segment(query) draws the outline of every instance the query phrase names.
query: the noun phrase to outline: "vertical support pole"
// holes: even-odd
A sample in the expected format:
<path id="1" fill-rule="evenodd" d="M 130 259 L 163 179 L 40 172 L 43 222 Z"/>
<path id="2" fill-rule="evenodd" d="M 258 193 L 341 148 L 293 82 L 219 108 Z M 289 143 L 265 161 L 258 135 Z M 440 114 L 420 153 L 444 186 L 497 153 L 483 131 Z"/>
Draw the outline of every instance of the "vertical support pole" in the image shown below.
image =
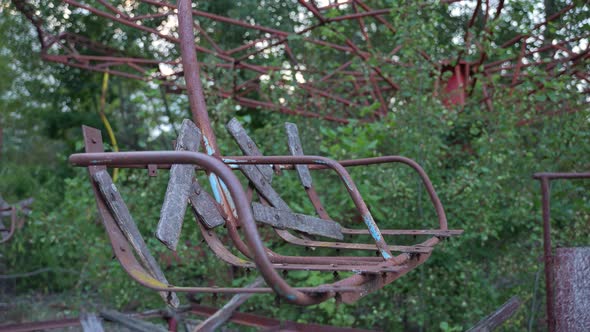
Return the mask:
<path id="1" fill-rule="evenodd" d="M 546 307 L 548 328 L 549 332 L 553 332 L 555 324 L 554 315 L 554 303 L 553 280 L 553 260 L 552 253 L 550 215 L 550 196 L 549 179 L 546 177 L 541 177 L 542 207 L 543 226 L 544 248 L 545 279 L 546 287 Z"/>
<path id="2" fill-rule="evenodd" d="M 178 30 L 183 68 L 189 102 L 193 119 L 197 126 L 201 131 L 203 139 L 203 143 L 207 154 L 220 158 L 215 136 L 208 115 L 202 85 L 200 79 L 200 73 L 195 45 L 194 25 L 192 11 L 191 0 L 178 0 Z M 236 216 L 235 206 L 224 183 L 218 177 L 213 174 L 208 173 L 211 185 L 213 189 L 216 200 L 222 205 L 227 215 Z"/>
<path id="3" fill-rule="evenodd" d="M 171 332 L 177 332 L 178 330 L 178 322 L 175 316 L 172 316 L 167 318 L 168 327 L 168 331 Z"/>
<path id="4" fill-rule="evenodd" d="M 218 154 L 215 137 L 210 122 L 207 111 L 202 85 L 200 79 L 200 73 L 195 46 L 195 37 L 193 29 L 193 21 L 191 0 L 178 0 L 178 29 L 182 61 L 184 74 L 191 112 L 194 121 L 203 134 L 206 147 L 209 154 Z M 211 148 L 215 153 L 209 153 Z"/>

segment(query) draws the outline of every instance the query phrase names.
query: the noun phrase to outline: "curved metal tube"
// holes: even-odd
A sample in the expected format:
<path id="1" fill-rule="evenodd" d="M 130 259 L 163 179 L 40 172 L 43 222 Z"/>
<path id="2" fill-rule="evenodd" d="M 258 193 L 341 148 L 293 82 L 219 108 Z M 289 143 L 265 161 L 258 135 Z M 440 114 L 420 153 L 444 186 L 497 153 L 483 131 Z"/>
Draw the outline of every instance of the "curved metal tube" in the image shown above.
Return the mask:
<path id="1" fill-rule="evenodd" d="M 411 159 L 401 156 L 384 156 L 382 157 L 340 161 L 339 163 L 344 166 L 350 166 L 367 165 L 385 163 L 402 163 L 408 165 L 416 171 L 420 177 L 428 193 L 436 211 L 439 223 L 440 230 L 446 230 L 447 221 L 443 206 L 430 180 L 425 172 L 418 163 Z M 346 249 L 350 245 L 341 243 L 329 242 L 308 241 L 297 237 L 293 235 L 286 230 L 275 230 L 280 237 L 286 241 L 297 245 L 310 246 L 318 246 L 339 249 Z M 323 206 L 313 185 L 305 190 L 307 195 L 321 219 L 332 220 Z M 349 234 L 362 235 L 369 234 L 368 230 L 346 228 L 342 227 L 343 234 Z M 385 229 L 381 231 L 382 235 L 396 235 L 397 231 Z M 370 249 L 370 246 L 365 248 L 354 248 L 357 249 Z M 312 166 L 320 166 L 316 164 Z"/>
<path id="2" fill-rule="evenodd" d="M 416 171 L 420 177 L 427 191 L 431 201 L 436 211 L 439 222 L 440 230 L 447 230 L 448 228 L 447 220 L 444 208 L 436 192 L 432 183 L 424 169 L 415 161 L 409 158 L 401 156 L 380 156 L 382 157 L 365 158 L 350 160 L 344 160 L 339 162 L 343 167 L 362 166 L 385 163 L 402 163 L 407 165 Z"/>
<path id="3" fill-rule="evenodd" d="M 272 156 L 266 157 L 244 156 L 227 156 L 223 158 L 225 163 L 230 165 L 243 164 L 268 164 L 270 163 L 285 169 L 290 169 L 297 164 L 304 164 L 309 165 L 309 170 L 321 170 L 329 168 L 335 169 L 338 172 L 335 168 L 319 160 L 330 160 L 344 167 L 364 166 L 377 164 L 390 163 L 402 163 L 407 165 L 416 171 L 420 177 L 427 191 L 431 201 L 436 211 L 439 224 L 441 230 L 447 230 L 448 228 L 446 215 L 442 204 L 428 176 L 421 166 L 415 161 L 409 158 L 401 156 L 386 156 L 348 160 L 335 161 L 325 157 L 309 156 Z M 270 162 L 268 158 L 274 158 L 271 160 L 277 162 Z M 252 162 L 255 160 L 259 162 Z"/>
<path id="4" fill-rule="evenodd" d="M 225 163 L 230 164 L 294 164 L 298 165 L 303 164 L 318 164 L 335 170 L 343 182 L 363 220 L 369 229 L 370 234 L 373 238 L 379 251 L 384 259 L 389 259 L 393 257 L 385 242 L 381 233 L 352 179 L 344 167 L 336 161 L 322 156 L 245 156 L 241 157 L 227 157 L 223 159 Z"/>
<path id="5" fill-rule="evenodd" d="M 427 174 L 417 162 L 409 158 L 401 156 L 384 156 L 380 157 L 366 158 L 359 159 L 334 161 L 345 167 L 363 166 L 394 162 L 406 164 L 415 170 L 420 177 L 427 191 L 431 201 L 435 208 L 439 224 L 441 230 L 448 230 L 447 219 L 443 206 Z M 285 162 L 281 163 L 270 163 L 276 166 L 288 170 L 293 170 L 295 164 L 304 164 L 309 165 L 309 170 L 324 170 L 331 167 L 321 162 L 297 162 L 297 159 L 303 156 L 281 156 Z M 246 160 L 261 159 L 259 164 L 268 164 L 268 162 L 263 162 L 262 158 L 271 158 L 269 157 L 239 156 L 225 156 L 222 161 L 232 168 L 236 168 L 240 164 L 258 164 L 251 162 L 246 162 Z M 126 166 L 130 168 L 145 168 L 145 163 L 139 163 L 134 165 L 121 165 L 113 164 L 112 167 L 122 166 Z M 158 163 L 154 163 L 158 168 L 165 169 L 170 168 L 171 164 L 162 162 Z M 324 157 L 318 157 L 322 158 L 329 159 Z"/>

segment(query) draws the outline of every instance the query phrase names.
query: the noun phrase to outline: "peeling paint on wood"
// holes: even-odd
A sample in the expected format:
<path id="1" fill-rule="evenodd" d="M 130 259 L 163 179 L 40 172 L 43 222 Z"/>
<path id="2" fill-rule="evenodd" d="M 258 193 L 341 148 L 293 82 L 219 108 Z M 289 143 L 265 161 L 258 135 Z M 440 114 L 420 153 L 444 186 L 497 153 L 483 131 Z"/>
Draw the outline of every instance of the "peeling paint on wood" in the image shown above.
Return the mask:
<path id="1" fill-rule="evenodd" d="M 186 210 L 189 195 L 191 191 L 191 184 L 194 173 L 194 165 L 182 165 L 176 164 L 171 166 L 169 183 L 166 192 L 164 202 L 161 209 L 160 217 L 155 236 L 171 250 L 176 250 Z M 190 151 L 194 152 L 198 151 L 199 146 L 201 139 L 201 132 L 192 121 L 185 119 L 182 124 L 180 133 L 176 142 L 176 151 Z"/>

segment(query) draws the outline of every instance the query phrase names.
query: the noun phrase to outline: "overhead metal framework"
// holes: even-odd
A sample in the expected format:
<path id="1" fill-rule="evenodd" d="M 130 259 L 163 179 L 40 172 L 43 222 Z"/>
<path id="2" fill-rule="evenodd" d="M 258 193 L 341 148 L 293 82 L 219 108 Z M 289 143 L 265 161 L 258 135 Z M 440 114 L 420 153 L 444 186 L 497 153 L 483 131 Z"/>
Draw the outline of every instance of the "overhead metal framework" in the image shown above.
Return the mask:
<path id="1" fill-rule="evenodd" d="M 473 14 L 461 31 L 462 36 L 453 38 L 453 53 L 443 58 L 405 40 L 396 40 L 397 32 L 392 13 L 401 13 L 399 5 L 385 1 L 350 0 L 346 1 L 312 1 L 299 0 L 298 4 L 250 5 L 254 9 L 267 12 L 268 19 L 261 23 L 247 12 L 215 13 L 214 6 L 200 3 L 192 9 L 196 51 L 199 55 L 199 66 L 207 95 L 231 100 L 242 108 L 267 110 L 347 124 L 350 119 L 373 121 L 385 116 L 403 86 L 405 69 L 425 63 L 435 69 L 433 86 L 428 89 L 448 107 L 464 105 L 472 97 L 493 112 L 493 100 L 500 90 L 511 92 L 526 81 L 529 94 L 546 91 L 546 81 L 566 75 L 571 78 L 571 89 L 579 92 L 587 102 L 590 89 L 588 32 L 553 40 L 547 31 L 562 31 L 580 24 L 580 13 L 589 8 L 582 2 L 575 2 L 536 22 L 532 22 L 509 40 L 492 30 L 510 5 L 502 1 L 466 1 L 446 0 L 416 5 L 417 10 L 440 10 Z M 150 0 L 128 1 L 90 1 L 62 0 L 72 16 L 95 16 L 114 32 L 108 40 L 90 40 L 83 33 L 64 28 L 53 32 L 26 0 L 12 0 L 18 9 L 35 25 L 41 45 L 41 56 L 46 61 L 138 80 L 157 82 L 171 92 L 179 92 L 186 88 L 183 76 L 183 66 L 176 46 L 181 42 L 178 36 L 177 5 L 171 2 Z M 141 56 L 115 45 L 114 40 L 127 38 L 130 29 L 136 31 L 135 37 L 148 44 Z M 550 115 L 579 110 L 565 101 L 559 112 L 539 106 L 539 113 Z M 400 58 L 400 54 L 409 46 L 418 50 L 416 59 Z M 489 44 L 504 51 L 502 56 L 489 54 Z M 548 74 L 541 79 L 535 79 L 540 71 Z M 501 79 L 492 79 L 494 74 L 500 74 Z"/>

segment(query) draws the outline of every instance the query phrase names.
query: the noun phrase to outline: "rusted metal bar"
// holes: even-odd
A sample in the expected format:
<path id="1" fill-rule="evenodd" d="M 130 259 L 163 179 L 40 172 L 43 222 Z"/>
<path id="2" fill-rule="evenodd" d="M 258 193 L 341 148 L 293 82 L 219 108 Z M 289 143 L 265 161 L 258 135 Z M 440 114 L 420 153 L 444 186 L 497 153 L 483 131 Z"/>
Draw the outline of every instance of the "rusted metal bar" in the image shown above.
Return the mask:
<path id="1" fill-rule="evenodd" d="M 385 15 L 389 14 L 391 11 L 391 9 L 382 9 L 378 10 L 374 10 L 363 12 L 349 14 L 326 19 L 329 22 L 335 22 L 360 18 L 372 16 L 376 16 Z"/>
<path id="2" fill-rule="evenodd" d="M 193 15 L 203 17 L 226 24 L 239 26 L 266 34 L 264 38 L 258 38 L 226 52 L 220 49 L 218 44 L 199 25 L 192 22 L 193 27 L 200 31 L 210 48 L 192 44 L 198 52 L 206 53 L 223 61 L 213 65 L 234 70 L 241 69 L 261 74 L 270 74 L 272 66 L 265 66 L 252 62 L 249 58 L 283 44 L 287 55 L 292 58 L 298 57 L 290 49 L 290 36 L 302 36 L 301 41 L 327 47 L 336 52 L 349 52 L 361 57 L 364 61 L 376 55 L 362 50 L 350 40 L 341 45 L 324 40 L 307 37 L 307 33 L 327 24 L 333 25 L 345 20 L 360 20 L 373 18 L 377 24 L 385 26 L 394 34 L 395 28 L 385 19 L 391 8 L 373 9 L 360 0 L 351 1 L 354 12 L 331 18 L 327 18 L 313 1 L 300 1 L 301 3 L 325 21 L 305 27 L 301 30 L 294 32 L 253 24 L 242 19 L 232 18 L 196 10 L 192 11 Z M 42 26 L 43 20 L 36 16 L 33 7 L 20 0 L 13 0 L 18 9 L 30 20 L 38 31 L 38 36 L 42 45 L 43 60 L 57 62 L 73 67 L 101 72 L 109 70 L 111 74 L 134 79 L 147 81 L 158 80 L 160 84 L 167 86 L 177 92 L 183 88 L 177 80 L 182 72 L 177 72 L 169 77 L 159 74 L 151 74 L 152 65 L 143 66 L 134 61 L 124 62 L 119 61 L 111 62 L 105 60 L 100 63 L 89 62 L 83 57 L 94 56 L 101 52 L 106 55 L 123 54 L 120 51 L 94 43 L 74 34 L 64 33 L 54 36 L 44 31 Z M 389 86 L 378 86 L 372 93 L 373 99 L 381 102 L 382 108 L 370 115 L 348 114 L 358 109 L 363 103 L 365 95 L 356 93 L 345 85 L 358 83 L 354 81 L 331 82 L 330 87 L 320 84 L 325 81 L 305 77 L 307 82 L 313 82 L 314 95 L 326 101 L 343 101 L 354 106 L 352 110 L 348 107 L 338 110 L 339 116 L 333 106 L 325 110 L 325 103 L 312 112 L 308 111 L 304 102 L 287 106 L 275 101 L 264 101 L 243 100 L 248 96 L 232 90 L 229 95 L 239 104 L 245 107 L 258 107 L 287 114 L 292 114 L 341 123 L 348 123 L 348 118 L 355 118 L 365 121 L 375 121 L 385 114 L 383 100 L 388 100 L 392 97 L 391 93 L 399 88 L 392 77 L 386 77 L 383 67 L 372 65 L 372 70 Z M 142 23 L 141 20 L 172 15 L 179 8 L 172 3 L 149 0 L 142 1 L 147 5 L 156 6 L 160 13 L 134 16 L 105 1 L 99 1 L 106 9 L 73 0 L 64 0 L 65 3 L 90 11 L 94 15 L 152 34 L 171 43 L 180 43 L 179 39 L 170 34 L 165 34 Z M 485 53 L 474 66 L 495 71 L 509 69 L 497 67 L 503 63 L 514 69 L 519 58 L 526 58 L 549 49 L 556 50 L 575 39 L 580 40 L 587 34 L 577 36 L 545 45 L 508 59 L 485 63 Z M 526 37 L 531 37 L 539 41 L 540 27 L 565 15 L 579 4 L 570 4 L 543 22 L 536 24 L 529 34 L 516 37 L 511 43 L 521 41 Z M 517 68 L 522 71 L 526 68 L 533 66 L 555 65 L 560 62 L 569 67 L 577 66 L 574 62 L 563 62 L 561 58 L 547 61 L 522 64 Z M 377 55 L 379 62 L 383 64 L 413 67 L 411 63 L 401 64 L 391 58 L 391 54 L 383 57 Z M 528 76 L 517 71 L 513 76 L 512 84 L 508 83 L 507 87 L 512 89 L 523 82 L 520 78 Z M 469 41 L 474 35 L 467 33 L 464 45 L 476 44 L 481 45 L 478 41 Z M 248 49 L 253 51 L 235 58 L 230 55 Z M 559 73 L 579 77 L 575 70 L 571 71 L 566 70 Z M 63 51 L 68 54 L 53 54 L 52 46 L 58 45 L 59 52 Z M 436 65 L 424 51 L 418 51 L 422 56 Z M 352 75 L 357 79 L 363 75 L 362 71 L 355 71 Z M 496 16 L 500 13 L 504 3 L 500 2 L 497 7 Z M 370 36 L 360 24 L 365 39 L 369 40 Z M 489 14 L 489 6 L 486 5 L 484 25 Z M 489 106 L 492 95 L 482 100 Z M 325 8 L 340 7 L 342 3 L 325 6 Z M 480 0 L 474 14 L 483 7 Z M 88 49 L 77 49 L 78 43 Z M 80 54 L 92 50 L 93 55 Z M 475 15 L 472 15 L 470 25 L 474 23 Z M 456 0 L 444 1 L 444 3 L 459 2 Z M 164 59 L 157 59 L 156 62 L 168 62 Z M 428 3 L 421 3 L 420 7 L 428 6 Z M 350 92 L 333 93 L 349 89 Z M 394 50 L 399 50 L 403 45 L 398 45 Z M 580 56 L 572 52 L 571 57 Z M 338 89 L 330 88 L 337 85 Z M 303 64 L 308 68 L 313 66 Z M 307 70 L 297 70 L 303 73 Z M 358 81 L 363 85 L 368 83 Z M 266 44 L 260 47 L 261 42 Z"/>
<path id="3" fill-rule="evenodd" d="M 590 178 L 590 172 L 579 172 L 575 173 L 557 172 L 539 172 L 541 173 L 536 173 L 534 174 L 534 178 L 538 180 L 547 179 L 547 180 L 566 179 L 570 180 L 573 179 L 585 179 Z"/>
<path id="4" fill-rule="evenodd" d="M 191 111 L 193 116 L 193 120 L 201 131 L 208 154 L 218 154 L 216 140 L 212 130 L 207 110 L 201 82 L 199 78 L 200 74 L 197 57 L 194 44 L 194 35 L 191 2 L 186 0 L 180 0 L 178 3 L 178 13 L 180 45 L 184 75 L 186 83 L 190 106 Z"/>
<path id="5" fill-rule="evenodd" d="M 361 298 L 378 290 L 398 279 L 425 262 L 430 257 L 431 253 L 415 255 L 415 254 L 404 253 L 391 259 L 402 268 L 398 273 L 387 274 L 379 276 L 375 275 L 356 275 L 335 283 L 336 285 L 345 286 L 360 286 L 361 290 L 357 292 L 340 293 L 340 298 L 342 302 L 348 304 L 353 303 Z M 429 238 L 424 244 L 432 247 L 439 243 L 439 238 Z"/>
<path id="6" fill-rule="evenodd" d="M 285 240 L 290 243 L 296 244 L 302 246 L 317 248 L 329 248 L 343 250 L 343 249 L 360 250 L 377 251 L 380 249 L 374 244 L 338 242 L 332 242 L 312 240 L 299 238 L 294 236 L 290 233 L 277 229 L 277 233 Z M 427 246 L 423 243 L 413 246 L 389 245 L 386 246 L 390 251 L 394 252 L 411 253 L 415 254 L 428 253 L 432 252 L 433 248 L 431 246 Z M 363 235 L 372 235 L 368 231 Z"/>
<path id="7" fill-rule="evenodd" d="M 369 330 L 358 329 L 354 328 L 336 327 L 317 324 L 306 324 L 289 321 L 281 320 L 245 313 L 235 312 L 232 316 L 231 321 L 238 324 L 255 327 L 268 329 L 264 331 L 306 331 L 329 332 L 369 332 Z M 205 317 L 212 315 L 216 312 L 216 309 L 192 303 L 190 312 Z"/>
<path id="8" fill-rule="evenodd" d="M 214 331 L 221 326 L 231 318 L 233 314 L 238 308 L 241 305 L 249 299 L 253 294 L 237 294 L 228 302 L 221 308 L 198 325 L 194 328 L 193 332 L 203 332 Z M 244 288 L 251 288 L 258 287 L 264 283 L 262 278 L 258 277 L 258 278 Z"/>
<path id="9" fill-rule="evenodd" d="M 82 324 L 78 318 L 69 318 L 67 319 L 60 319 L 37 322 L 18 323 L 5 325 L 0 325 L 0 331 L 5 332 L 28 332 L 53 329 L 79 326 Z"/>
<path id="10" fill-rule="evenodd" d="M 341 6 L 346 6 L 354 1 L 352 0 L 341 0 L 337 1 L 333 1 L 335 2 L 329 1 L 327 2 L 329 3 L 317 8 L 321 11 L 324 11 L 328 9 L 337 8 Z"/>
<path id="11" fill-rule="evenodd" d="M 208 155 L 219 158 L 220 154 L 217 145 L 216 138 L 211 125 L 208 114 L 202 86 L 199 76 L 199 69 L 196 51 L 194 46 L 193 13 L 190 0 L 179 0 L 177 3 L 179 28 L 180 44 L 184 74 L 191 111 L 197 125 L 201 131 L 203 136 L 203 144 Z M 220 178 L 209 170 L 209 180 L 216 199 L 221 205 L 226 215 L 232 217 L 237 217 L 237 207 L 233 200 L 233 195 L 228 190 L 226 186 Z M 275 271 L 270 268 L 270 264 L 267 259 L 266 262 L 270 277 Z M 257 250 L 264 250 L 260 241 L 257 246 Z M 287 291 L 287 286 L 284 282 L 279 287 Z M 252 236 L 258 236 L 254 228 Z M 289 290 L 290 294 L 294 291 Z"/>
<path id="12" fill-rule="evenodd" d="M 336 263 L 346 265 L 375 265 L 383 262 L 382 258 L 376 257 L 344 257 L 338 256 L 320 257 L 316 256 L 312 257 L 284 256 L 267 249 L 270 261 L 278 268 L 284 269 L 286 267 L 290 269 L 302 268 L 306 270 L 337 270 L 333 264 Z M 252 267 L 251 263 L 248 263 L 242 259 L 238 258 L 228 251 L 214 233 L 206 230 L 201 226 L 202 233 L 209 246 L 215 253 L 221 259 L 232 265 L 245 268 Z M 252 258 L 251 254 L 246 243 L 241 240 L 237 230 L 238 225 L 230 221 L 227 226 L 230 236 L 237 248 L 247 257 Z M 310 264 L 305 267 L 300 264 Z M 377 250 L 374 246 L 372 250 Z"/>
<path id="13" fill-rule="evenodd" d="M 361 30 L 361 33 L 365 39 L 366 44 L 367 42 L 367 47 L 369 50 L 372 49 L 371 42 L 371 38 L 370 40 L 369 35 L 367 32 L 367 28 L 365 24 L 365 22 L 362 17 L 357 17 L 357 21 L 359 25 L 359 29 Z M 352 4 L 352 9 L 354 9 L 355 14 L 359 14 L 358 6 L 354 1 Z"/>
<path id="14" fill-rule="evenodd" d="M 545 273 L 546 295 L 546 303 L 547 323 L 549 327 L 549 331 L 554 331 L 554 306 L 553 283 L 553 260 L 552 253 L 550 215 L 550 203 L 549 182 L 549 178 L 543 177 L 541 179 L 542 204 L 543 226 L 544 251 Z"/>
<path id="15" fill-rule="evenodd" d="M 548 329 L 552 332 L 556 330 L 555 304 L 554 285 L 554 264 L 553 249 L 551 239 L 551 227 L 550 196 L 550 181 L 562 179 L 568 180 L 577 179 L 586 179 L 590 178 L 590 172 L 571 173 L 555 172 L 543 172 L 534 174 L 533 178 L 539 180 L 541 185 L 542 203 L 543 235 L 544 258 L 545 270 L 546 302 L 546 309 Z"/>
<path id="16" fill-rule="evenodd" d="M 338 327 L 309 323 L 306 324 L 283 320 L 276 319 L 249 313 L 233 312 L 228 320 L 235 324 L 252 327 L 261 328 L 267 331 L 308 331 L 331 332 L 378 332 L 375 330 L 366 330 L 362 329 Z M 35 322 L 0 325 L 0 331 L 7 332 L 29 332 L 43 330 L 61 329 L 65 328 L 81 326 L 81 318 L 69 318 L 65 319 L 52 320 Z M 113 316 L 113 311 L 106 311 L 108 316 L 113 318 L 115 322 L 123 322 L 131 327 L 131 330 L 140 331 L 154 331 L 149 329 L 155 325 L 138 319 L 139 318 L 152 318 L 156 317 L 166 319 L 170 318 L 170 313 L 162 310 L 152 310 L 142 313 L 127 314 L 115 313 Z M 190 306 L 184 306 L 177 311 L 179 317 L 185 318 L 189 315 L 194 315 L 202 317 L 213 317 L 220 309 L 192 303 Z M 160 331 L 159 325 L 155 327 Z M 175 331 L 175 329 L 169 329 L 169 331 Z"/>
<path id="17" fill-rule="evenodd" d="M 350 259 L 355 257 L 301 257 L 283 256 L 273 253 L 269 258 L 277 270 L 289 271 L 293 270 L 316 271 L 332 272 L 343 271 L 358 273 L 377 274 L 388 272 L 398 272 L 402 268 L 392 265 L 383 268 L 379 266 L 384 261 L 378 257 L 364 257 L 362 262 L 358 257 L 356 260 Z M 213 232 L 208 231 L 201 226 L 204 237 L 208 245 L 220 259 L 234 266 L 249 269 L 255 268 L 255 264 L 237 257 L 227 250 L 222 243 Z M 304 287 L 298 289 L 304 292 L 308 292 L 315 291 L 316 293 L 333 291 L 346 292 L 352 292 L 360 290 L 357 286 L 341 288 L 335 288 L 329 285 L 314 288 Z M 233 291 L 230 289 L 226 289 L 226 293 L 239 293 L 241 288 L 234 288 Z M 257 290 L 260 293 L 269 292 L 269 288 Z M 214 292 L 220 288 L 210 288 L 207 292 Z"/>
<path id="18" fill-rule="evenodd" d="M 319 10 L 312 1 L 300 0 L 298 0 L 298 2 L 309 10 L 319 21 L 323 23 L 326 21 L 324 17 L 322 15 Z"/>
<path id="19" fill-rule="evenodd" d="M 374 18 L 378 21 L 386 26 L 392 33 L 396 33 L 396 29 L 388 22 L 379 15 L 375 15 Z M 353 2 L 360 6 L 361 7 L 366 11 L 372 11 L 372 9 L 362 1 L 360 0 L 355 0 L 351 2 Z"/>
<path id="20" fill-rule="evenodd" d="M 396 158 L 394 159 L 388 158 L 387 162 L 400 162 L 408 164 L 418 172 L 427 189 L 439 217 L 439 222 L 444 216 L 444 212 L 431 183 L 426 174 L 417 163 L 403 157 L 400 159 Z M 386 229 L 381 231 L 383 235 L 435 235 L 441 237 L 445 237 L 462 234 L 462 230 L 429 230 L 388 230 Z M 305 181 L 301 179 L 302 184 L 306 189 L 308 195 L 318 214 L 322 219 L 331 220 L 322 205 L 312 184 L 311 176 L 304 175 Z M 303 155 L 303 149 L 300 143 L 296 125 L 291 123 L 286 123 L 286 127 L 289 139 L 289 149 L 293 155 Z M 366 230 L 359 230 L 346 228 L 342 228 L 343 234 L 368 234 Z M 296 165 L 298 173 L 302 169 L 309 170 L 309 165 Z M 367 165 L 379 162 L 373 159 L 365 161 Z M 361 163 L 355 164 L 348 162 L 349 166 L 358 165 Z"/>
<path id="21" fill-rule="evenodd" d="M 323 82 L 329 79 L 340 72 L 347 68 L 352 64 L 352 60 L 349 61 L 341 65 L 337 68 L 328 74 L 319 79 L 318 82 Z"/>
<path id="22" fill-rule="evenodd" d="M 256 30 L 272 34 L 285 39 L 283 41 L 291 34 L 285 31 L 279 30 L 245 22 L 235 19 L 202 11 L 196 10 L 192 10 L 192 14 L 221 22 Z M 349 48 L 317 39 L 309 38 L 303 38 L 303 40 L 315 44 L 333 48 L 342 51 L 351 51 Z M 143 2 L 162 7 L 177 8 L 175 5 L 168 3 L 151 0 L 140 0 Z M 178 5 L 179 13 L 180 11 L 180 5 Z M 63 0 L 66 1 L 74 1 L 72 0 Z M 242 58 L 237 59 L 242 61 Z"/>
<path id="23" fill-rule="evenodd" d="M 211 45 L 217 52 L 223 54 L 227 54 L 209 35 L 199 24 L 195 23 L 194 22 L 194 26 L 199 32 L 199 34 L 203 36 Z"/>
<path id="24" fill-rule="evenodd" d="M 387 163 L 402 163 L 412 168 L 420 177 L 424 185 L 436 211 L 440 229 L 444 230 L 448 229 L 446 217 L 443 206 L 427 174 L 418 163 L 408 158 L 400 156 L 380 156 L 382 157 L 364 158 L 349 160 L 344 160 L 336 162 L 343 167 L 363 166 Z M 329 164 L 322 161 L 324 157 L 317 157 L 318 159 L 314 159 L 314 156 L 298 156 L 290 157 L 286 156 L 274 157 L 235 156 L 227 156 L 223 158 L 225 164 L 234 165 L 248 164 L 258 162 L 263 163 L 267 163 L 271 160 L 275 161 L 274 165 L 287 169 L 291 169 L 295 167 L 289 164 L 307 164 L 310 169 L 324 169 L 333 168 L 331 163 Z"/>

